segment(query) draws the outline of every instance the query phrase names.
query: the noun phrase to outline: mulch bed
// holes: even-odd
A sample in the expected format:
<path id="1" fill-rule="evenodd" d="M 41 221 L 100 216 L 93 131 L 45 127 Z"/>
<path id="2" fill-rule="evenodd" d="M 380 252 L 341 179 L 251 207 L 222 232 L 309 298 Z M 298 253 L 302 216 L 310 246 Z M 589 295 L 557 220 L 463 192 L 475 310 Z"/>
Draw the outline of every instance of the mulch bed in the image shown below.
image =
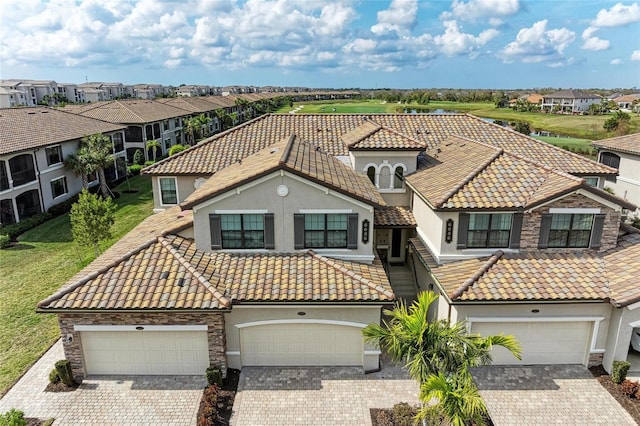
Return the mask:
<path id="1" fill-rule="evenodd" d="M 240 370 L 232 369 L 228 369 L 226 378 L 224 379 L 223 384 L 218 393 L 217 404 L 217 413 L 215 422 L 211 423 L 211 426 L 228 426 L 230 423 L 230 419 L 232 414 L 232 410 L 239 381 L 240 374 Z M 198 415 L 198 419 L 202 418 L 201 414 L 206 404 L 204 400 L 201 400 Z"/>
<path id="2" fill-rule="evenodd" d="M 631 416 L 640 425 L 640 399 L 630 398 L 621 392 L 621 385 L 614 382 L 611 377 L 601 365 L 588 368 L 595 378 L 596 377 L 599 382 Z"/>
<path id="3" fill-rule="evenodd" d="M 74 386 L 68 386 L 61 382 L 58 382 L 54 383 L 49 383 L 45 389 L 45 392 L 69 392 L 74 391 L 78 388 L 79 384 L 75 384 Z"/>

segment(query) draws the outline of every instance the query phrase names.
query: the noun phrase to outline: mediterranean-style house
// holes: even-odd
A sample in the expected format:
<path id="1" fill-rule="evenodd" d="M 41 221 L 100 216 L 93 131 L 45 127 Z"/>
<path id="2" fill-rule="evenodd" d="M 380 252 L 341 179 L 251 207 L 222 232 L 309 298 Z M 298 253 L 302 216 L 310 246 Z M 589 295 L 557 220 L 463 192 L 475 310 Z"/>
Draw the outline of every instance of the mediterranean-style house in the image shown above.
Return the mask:
<path id="1" fill-rule="evenodd" d="M 64 166 L 64 159 L 78 151 L 82 137 L 102 132 L 112 140 L 114 159 L 124 155 L 124 126 L 72 114 L 48 107 L 33 107 L 31 108 L 12 108 L 0 109 L 0 224 L 5 225 L 17 222 L 44 211 L 80 192 L 82 188 L 82 178 Z M 118 177 L 115 169 L 113 179 Z M 97 184 L 97 176 L 92 179 Z"/>
<path id="2" fill-rule="evenodd" d="M 626 359 L 633 327 L 640 327 L 640 235 L 620 223 L 622 215 L 636 205 L 601 190 L 604 180 L 616 176 L 617 170 L 467 114 L 279 115 L 269 114 L 223 132 L 143 170 L 152 177 L 156 212 L 38 306 L 38 312 L 57 314 L 65 353 L 77 378 L 92 374 L 201 374 L 208 367 L 352 365 L 371 371 L 379 368 L 380 349 L 363 343 L 361 328 L 381 320 L 381 309 L 420 291 L 435 291 L 441 296 L 428 314 L 433 319 L 466 320 L 470 333 L 515 335 L 524 348 L 522 362 L 494 349 L 494 364 L 602 364 L 609 370 L 614 359 Z"/>
<path id="3" fill-rule="evenodd" d="M 541 107 L 542 111 L 550 112 L 573 113 L 581 113 L 589 110 L 590 105 L 594 104 L 598 104 L 602 102 L 602 98 L 598 95 L 588 93 L 578 90 L 562 90 L 546 95 L 544 95 L 542 100 Z"/>
<path id="4" fill-rule="evenodd" d="M 640 207 L 640 133 L 633 134 L 592 142 L 592 146 L 598 150 L 598 161 L 618 170 L 618 176 L 609 178 L 605 185 L 613 190 L 615 194 Z M 640 215 L 640 210 L 631 213 L 636 217 Z"/>

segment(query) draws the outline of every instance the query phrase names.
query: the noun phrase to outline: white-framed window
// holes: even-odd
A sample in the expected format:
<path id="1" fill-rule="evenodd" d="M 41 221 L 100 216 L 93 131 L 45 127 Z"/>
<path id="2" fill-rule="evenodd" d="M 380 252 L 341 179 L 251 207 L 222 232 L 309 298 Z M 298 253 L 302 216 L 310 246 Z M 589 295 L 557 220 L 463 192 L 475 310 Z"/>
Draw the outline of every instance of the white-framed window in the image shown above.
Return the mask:
<path id="1" fill-rule="evenodd" d="M 54 146 L 46 147 L 45 150 L 47 161 L 47 165 L 50 166 L 61 163 L 63 162 L 61 146 L 59 145 Z"/>
<path id="2" fill-rule="evenodd" d="M 598 177 L 585 177 L 584 179 L 586 184 L 591 186 L 594 187 L 598 187 L 599 179 Z"/>
<path id="3" fill-rule="evenodd" d="M 177 182 L 175 177 L 159 177 L 159 187 L 162 205 L 173 205 L 178 203 L 177 188 Z"/>
<path id="4" fill-rule="evenodd" d="M 404 166 L 400 165 L 399 165 L 395 167 L 394 172 L 394 179 L 393 188 L 396 189 L 402 189 L 404 186 L 404 174 L 405 170 Z"/>
<path id="5" fill-rule="evenodd" d="M 51 188 L 52 196 L 54 199 L 61 196 L 66 194 L 68 192 L 67 190 L 67 186 L 66 177 L 62 176 L 62 177 L 54 179 L 51 182 Z"/>

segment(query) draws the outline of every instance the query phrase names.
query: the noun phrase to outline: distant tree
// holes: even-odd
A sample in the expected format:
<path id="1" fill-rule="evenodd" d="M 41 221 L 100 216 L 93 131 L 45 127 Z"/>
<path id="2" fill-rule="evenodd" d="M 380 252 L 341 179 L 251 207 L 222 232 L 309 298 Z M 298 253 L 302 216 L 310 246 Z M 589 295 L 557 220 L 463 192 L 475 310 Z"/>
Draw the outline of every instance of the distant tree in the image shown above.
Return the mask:
<path id="1" fill-rule="evenodd" d="M 157 152 L 161 147 L 159 140 L 148 140 L 146 143 L 146 149 L 152 151 L 153 159 L 153 161 L 156 161 L 156 158 Z"/>
<path id="2" fill-rule="evenodd" d="M 524 121 L 516 121 L 514 125 L 514 130 L 518 132 L 523 134 L 528 135 L 531 133 L 530 125 L 528 122 Z"/>
<path id="3" fill-rule="evenodd" d="M 144 159 L 144 155 L 142 150 L 139 149 L 135 151 L 133 158 L 133 162 L 134 164 L 143 165 L 145 160 Z"/>
<path id="4" fill-rule="evenodd" d="M 70 217 L 73 238 L 79 245 L 93 247 L 96 257 L 100 254 L 99 242 L 111 238 L 111 228 L 115 221 L 115 215 L 116 205 L 112 202 L 111 198 L 101 198 L 94 194 L 89 193 L 85 188 L 79 195 L 78 202 L 72 205 L 69 217 Z"/>
<path id="5" fill-rule="evenodd" d="M 106 198 L 111 195 L 106 179 L 104 169 L 114 165 L 113 150 L 112 143 L 109 137 L 100 133 L 83 137 L 81 141 L 81 146 L 78 156 L 82 155 L 88 161 L 90 173 L 97 171 L 102 195 Z"/>
<path id="6" fill-rule="evenodd" d="M 629 114 L 625 112 L 620 111 L 616 111 L 613 116 L 606 120 L 603 125 L 604 130 L 608 131 L 612 131 L 616 130 L 620 127 L 627 129 L 631 118 Z"/>

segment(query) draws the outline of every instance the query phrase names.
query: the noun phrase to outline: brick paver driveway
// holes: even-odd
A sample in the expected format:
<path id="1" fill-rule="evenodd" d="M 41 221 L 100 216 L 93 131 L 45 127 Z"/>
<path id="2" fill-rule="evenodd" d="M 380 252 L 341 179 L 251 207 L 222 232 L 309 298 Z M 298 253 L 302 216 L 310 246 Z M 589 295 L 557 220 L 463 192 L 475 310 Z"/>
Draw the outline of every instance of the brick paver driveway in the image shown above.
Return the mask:
<path id="1" fill-rule="evenodd" d="M 290 425 L 371 425 L 370 408 L 389 408 L 400 402 L 406 402 L 414 405 L 418 405 L 418 387 L 416 382 L 408 378 L 403 370 L 393 367 L 385 367 L 379 373 L 364 374 L 362 369 L 353 367 L 299 368 L 247 367 L 242 369 L 239 386 L 234 405 L 231 424 L 235 426 L 250 425 L 275 426 Z"/>
<path id="2" fill-rule="evenodd" d="M 472 374 L 482 397 L 496 426 L 507 425 L 548 425 L 552 424 L 573 425 L 636 425 L 629 415 L 608 392 L 599 383 L 583 365 L 557 365 L 555 366 L 491 366 L 474 368 Z"/>
<path id="3" fill-rule="evenodd" d="M 59 341 L 38 361 L 0 401 L 0 414 L 12 408 L 21 409 L 27 417 L 37 417 L 42 419 L 55 418 L 55 425 L 97 424 L 104 425 L 191 425 L 196 423 L 197 412 L 202 393 L 206 383 L 204 376 L 120 376 L 115 377 L 97 376 L 86 379 L 76 391 L 53 393 L 44 391 L 48 383 L 48 375 L 57 360 L 65 358 Z"/>

